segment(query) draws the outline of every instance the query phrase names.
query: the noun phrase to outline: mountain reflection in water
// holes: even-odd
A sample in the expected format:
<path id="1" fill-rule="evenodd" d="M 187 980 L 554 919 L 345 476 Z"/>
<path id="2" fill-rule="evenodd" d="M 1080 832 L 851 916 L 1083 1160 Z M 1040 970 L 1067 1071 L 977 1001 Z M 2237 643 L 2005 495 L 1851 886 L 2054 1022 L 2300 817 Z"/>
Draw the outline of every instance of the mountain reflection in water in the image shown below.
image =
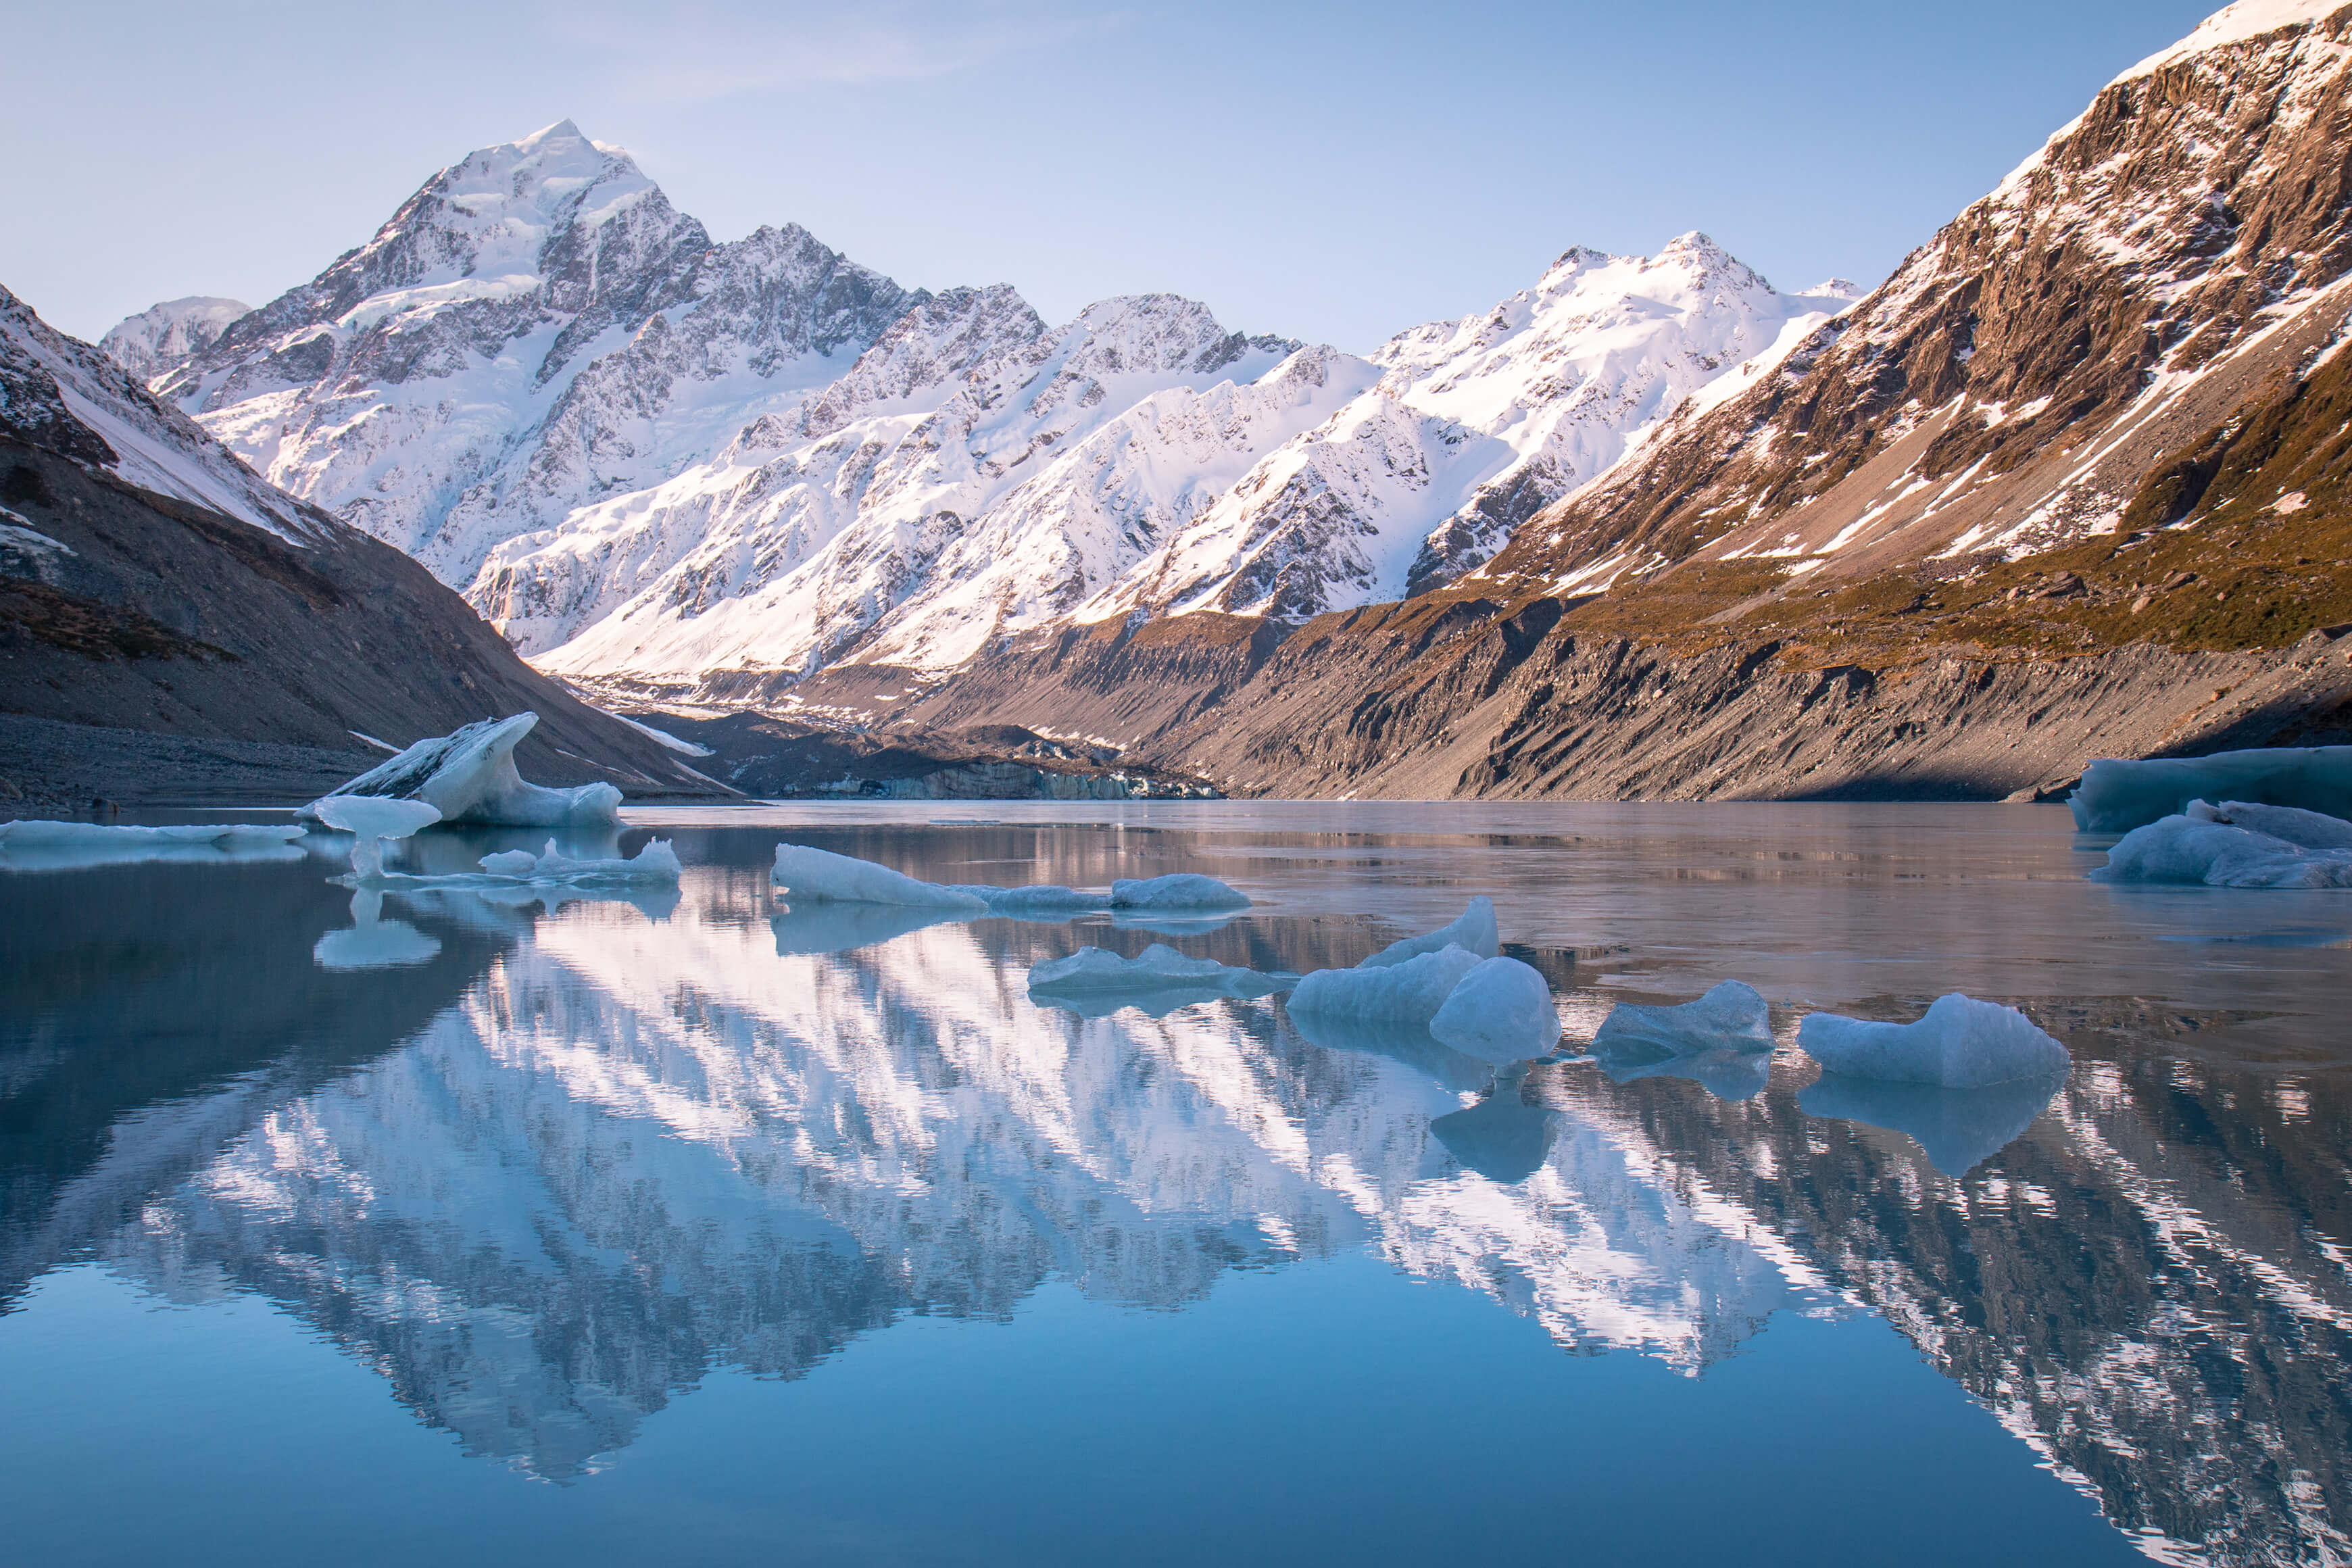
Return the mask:
<path id="1" fill-rule="evenodd" d="M 552 1479 L 591 1472 L 716 1366 L 792 1379 L 908 1313 L 1004 1317 L 1050 1279 L 1100 1301 L 1181 1310 L 1229 1272 L 1369 1248 L 1410 1275 L 1486 1294 L 1572 1352 L 1632 1352 L 1700 1377 L 1781 1314 L 1878 1313 L 2152 1554 L 2226 1562 L 2330 1561 L 2352 1516 L 2350 1107 L 2342 1072 L 2295 1073 L 2200 1048 L 2231 1021 L 2210 1007 L 2017 996 L 2076 1057 L 2069 1080 L 1964 1105 L 1823 1081 L 1790 1050 L 1741 1063 L 1606 1065 L 1577 1052 L 1497 1073 L 1417 1033 L 1302 1034 L 1275 1003 L 1220 1000 L 1089 1017 L 1030 999 L 1027 968 L 1087 943 L 1139 952 L 1152 931 L 784 905 L 759 865 L 773 834 L 709 837 L 677 900 L 504 906 L 451 894 L 385 901 L 418 936 L 397 968 L 320 968 L 312 950 L 355 917 L 321 867 L 130 868 L 1 882 L 0 1307 L 59 1263 L 93 1257 L 173 1300 L 255 1292 L 333 1339 L 467 1450 Z M 1181 941 L 1186 952 L 1297 973 L 1376 950 L 1397 925 L 1278 906 Z M 1607 1012 L 1602 970 L 1553 949 L 1528 952 L 1560 990 L 1572 1041 Z"/>

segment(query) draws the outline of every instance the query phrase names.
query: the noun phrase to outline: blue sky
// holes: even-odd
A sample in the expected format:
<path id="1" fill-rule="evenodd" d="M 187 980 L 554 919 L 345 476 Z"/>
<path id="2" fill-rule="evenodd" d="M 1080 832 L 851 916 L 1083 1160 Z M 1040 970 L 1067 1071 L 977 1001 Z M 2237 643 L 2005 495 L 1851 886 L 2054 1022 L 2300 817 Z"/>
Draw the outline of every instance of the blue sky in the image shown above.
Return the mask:
<path id="1" fill-rule="evenodd" d="M 397 4 L 0 2 L 17 70 L 0 103 L 0 148 L 12 186 L 0 238 L 0 279 L 60 328 L 89 337 L 157 299 L 200 292 L 264 301 L 362 240 L 429 174 L 467 152 L 569 117 L 597 140 L 626 145 L 677 204 L 723 239 L 787 220 L 911 287 L 1009 281 L 1055 321 L 1099 296 L 1165 289 L 1205 300 L 1229 326 L 1364 348 L 1416 321 L 1474 311 L 1529 283 L 1570 244 L 1649 254 L 1676 233 L 1698 227 L 1789 289 L 1839 273 L 1872 283 L 2073 115 L 2106 79 L 2192 29 L 2210 0 L 1973 0 L 1969 5 L 1515 3 L 1087 5 L 1077 0 L 966 0 L 961 4 Z"/>

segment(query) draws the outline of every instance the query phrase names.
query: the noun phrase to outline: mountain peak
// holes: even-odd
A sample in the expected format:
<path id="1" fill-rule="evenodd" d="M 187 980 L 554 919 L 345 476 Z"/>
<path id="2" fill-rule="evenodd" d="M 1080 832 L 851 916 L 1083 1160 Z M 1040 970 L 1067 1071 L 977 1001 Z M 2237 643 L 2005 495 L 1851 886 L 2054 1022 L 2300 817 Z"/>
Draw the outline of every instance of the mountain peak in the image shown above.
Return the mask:
<path id="1" fill-rule="evenodd" d="M 2315 24 L 2345 8 L 2345 0 L 2239 0 L 2207 17 L 2194 31 L 2174 45 L 2146 58 L 2114 79 L 2116 83 L 2147 76 L 2179 61 L 2212 49 L 2246 41 L 2288 28 Z"/>

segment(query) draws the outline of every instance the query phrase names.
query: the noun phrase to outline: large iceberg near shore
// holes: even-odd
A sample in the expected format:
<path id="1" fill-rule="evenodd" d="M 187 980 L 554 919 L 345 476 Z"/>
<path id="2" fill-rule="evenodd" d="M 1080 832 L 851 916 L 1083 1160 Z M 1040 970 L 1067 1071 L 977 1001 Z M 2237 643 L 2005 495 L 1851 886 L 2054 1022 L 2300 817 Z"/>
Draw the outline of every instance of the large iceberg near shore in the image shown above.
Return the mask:
<path id="1" fill-rule="evenodd" d="M 2189 802 L 2185 812 L 2133 829 L 2109 849 L 2107 864 L 2088 873 L 2092 879 L 2110 883 L 2181 884 L 2238 889 L 2352 889 L 2352 823 L 2304 809 L 2232 801 L 2215 806 L 2200 800 Z"/>
<path id="2" fill-rule="evenodd" d="M 1398 940 L 1359 963 L 1360 968 L 1389 968 L 1427 952 L 1438 952 L 1450 945 L 1458 947 L 1484 958 L 1494 958 L 1499 953 L 1499 934 L 1492 899 L 1482 895 L 1472 898 L 1464 914 L 1449 924 L 1428 932 Z"/>
<path id="3" fill-rule="evenodd" d="M 0 869 L 60 870 L 151 861 L 215 863 L 262 859 L 299 859 L 303 852 L 290 844 L 306 831 L 299 825 L 178 825 L 163 826 L 121 826 L 42 820 L 0 822 Z"/>
<path id="4" fill-rule="evenodd" d="M 1549 1054 L 1558 1043 L 1561 1030 L 1549 984 L 1538 971 L 1517 959 L 1496 957 L 1485 959 L 1463 974 L 1429 1021 L 1430 1033 L 1439 1041 L 1462 1053 L 1500 1064 L 1519 1061 Z"/>
<path id="5" fill-rule="evenodd" d="M 778 844 L 772 879 L 794 900 L 877 904 L 980 915 L 989 912 L 988 901 L 973 893 L 913 879 L 876 863 L 805 846 Z"/>
<path id="6" fill-rule="evenodd" d="M 2020 1079 L 2064 1075 L 2072 1066 L 2066 1048 L 2014 1008 L 1953 993 L 1936 1000 L 1922 1018 L 1906 1025 L 1861 1020 L 1825 1013 L 1810 1014 L 1800 1025 L 1799 1045 L 1829 1073 L 1854 1078 L 1940 1086 L 1948 1089 L 1974 1089 Z"/>
<path id="7" fill-rule="evenodd" d="M 2301 808 L 2337 817 L 2352 816 L 2352 745 L 2309 748 L 2268 748 L 2221 752 L 2198 758 L 2144 760 L 2099 759 L 2092 762 L 2068 801 L 2077 828 L 2085 832 L 2125 833 L 2184 812 L 2189 801 L 2229 800 Z"/>
<path id="8" fill-rule="evenodd" d="M 299 811 L 298 816 L 318 817 L 326 801 L 352 796 L 412 799 L 433 805 L 446 822 L 518 826 L 617 826 L 621 791 L 606 782 L 557 789 L 521 780 L 512 756 L 514 746 L 538 724 L 538 714 L 528 711 L 501 720 L 487 720 L 466 725 L 449 735 L 420 741 Z"/>
<path id="9" fill-rule="evenodd" d="M 1326 969 L 1307 974 L 1293 991 L 1288 1003 L 1289 1011 L 1371 1021 L 1427 1026 L 1463 978 L 1486 960 L 1462 947 L 1449 946 L 1385 968 Z"/>

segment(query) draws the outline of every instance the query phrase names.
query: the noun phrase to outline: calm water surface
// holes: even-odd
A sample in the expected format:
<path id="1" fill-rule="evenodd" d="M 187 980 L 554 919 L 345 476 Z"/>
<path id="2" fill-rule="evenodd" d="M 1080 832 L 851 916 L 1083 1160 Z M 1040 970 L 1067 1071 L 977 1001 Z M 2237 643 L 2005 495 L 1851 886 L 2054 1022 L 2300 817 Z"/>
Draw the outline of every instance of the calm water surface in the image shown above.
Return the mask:
<path id="1" fill-rule="evenodd" d="M 0 873 L 0 1557 L 17 1563 L 2340 1563 L 2352 1557 L 2352 894 L 2111 889 L 2081 879 L 2098 857 L 2053 807 L 1195 805 L 837 806 L 634 814 L 625 849 L 657 829 L 689 866 L 677 896 L 518 906 L 442 893 L 355 909 L 331 860 Z M 1161 999 L 1092 1017 L 1030 1000 L 1025 970 L 1088 943 L 1304 973 L 1452 918 L 1474 891 L 1495 897 L 1507 948 L 1551 978 L 1565 1028 L 1559 1055 L 1499 1074 L 1420 1037 L 1301 1033 L 1276 1001 Z M 785 907 L 765 873 L 783 836 L 951 881 L 1094 883 L 1182 868 L 1224 877 L 1257 900 L 1246 916 L 1202 928 L 987 921 L 920 926 L 894 911 Z M 2055 1098 L 1828 1092 L 1791 1039 L 1808 1009 L 1904 1018 L 1948 990 L 2015 1003 L 2068 1044 L 2076 1068 Z M 1783 1044 L 1769 1062 L 1601 1063 L 1584 1047 L 1615 1002 L 1681 1002 L 1731 976 L 1765 992 Z M 446 869 L 545 835 L 481 833 L 417 840 L 417 864 Z"/>

